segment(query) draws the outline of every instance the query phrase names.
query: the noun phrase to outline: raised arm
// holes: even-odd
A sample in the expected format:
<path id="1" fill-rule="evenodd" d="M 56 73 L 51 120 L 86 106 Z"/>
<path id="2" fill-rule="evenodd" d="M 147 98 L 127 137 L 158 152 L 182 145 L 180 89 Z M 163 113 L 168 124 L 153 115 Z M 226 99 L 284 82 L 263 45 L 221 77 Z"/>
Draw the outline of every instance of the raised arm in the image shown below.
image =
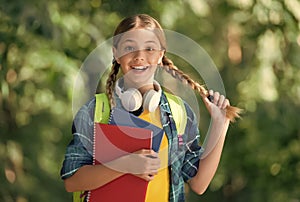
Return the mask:
<path id="1" fill-rule="evenodd" d="M 214 176 L 218 166 L 222 152 L 224 143 L 230 120 L 226 116 L 226 112 L 223 110 L 230 104 L 228 99 L 225 99 L 225 97 L 217 92 L 209 91 L 209 94 L 214 97 L 213 102 L 210 102 L 207 97 L 202 97 L 203 100 L 207 108 L 210 113 L 212 118 L 212 122 L 208 132 L 208 138 L 205 144 L 205 150 L 201 157 L 198 168 L 198 172 L 193 178 L 189 180 L 189 185 L 193 191 L 199 194 L 203 194 L 209 185 Z"/>

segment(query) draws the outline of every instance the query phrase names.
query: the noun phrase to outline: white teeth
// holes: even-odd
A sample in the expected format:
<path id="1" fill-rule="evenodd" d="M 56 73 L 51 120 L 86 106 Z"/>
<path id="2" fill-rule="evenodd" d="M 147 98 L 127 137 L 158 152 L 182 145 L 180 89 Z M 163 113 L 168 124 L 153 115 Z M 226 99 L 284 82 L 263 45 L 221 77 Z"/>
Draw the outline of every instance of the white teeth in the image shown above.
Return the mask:
<path id="1" fill-rule="evenodd" d="M 131 68 L 134 68 L 132 69 L 139 70 L 144 70 L 148 67 L 146 66 L 136 66 Z"/>

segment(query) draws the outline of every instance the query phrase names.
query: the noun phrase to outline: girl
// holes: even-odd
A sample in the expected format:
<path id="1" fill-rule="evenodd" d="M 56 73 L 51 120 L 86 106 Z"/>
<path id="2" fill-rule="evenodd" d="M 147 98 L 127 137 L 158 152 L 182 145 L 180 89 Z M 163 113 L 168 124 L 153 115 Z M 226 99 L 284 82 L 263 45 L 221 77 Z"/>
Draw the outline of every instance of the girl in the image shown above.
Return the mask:
<path id="1" fill-rule="evenodd" d="M 151 150 L 141 150 L 114 160 L 105 165 L 92 165 L 93 159 L 91 152 L 93 145 L 93 118 L 95 111 L 95 99 L 91 100 L 80 109 L 73 122 L 73 140 L 68 146 L 60 176 L 64 180 L 66 191 L 71 192 L 96 189 L 128 172 L 150 182 L 149 183 L 145 201 L 184 201 L 184 182 L 188 183 L 191 189 L 198 194 L 203 194 L 210 183 L 217 169 L 230 120 L 238 115 L 238 109 L 231 107 L 228 99 L 216 92 L 206 90 L 188 76 L 174 66 L 172 61 L 165 56 L 166 42 L 162 28 L 156 20 L 146 14 L 140 14 L 125 19 L 120 23 L 115 31 L 113 41 L 113 52 L 114 58 L 112 68 L 106 86 L 106 93 L 112 107 L 122 108 L 164 129 L 165 133 L 158 153 Z M 203 100 L 212 118 L 212 123 L 209 133 L 208 145 L 217 142 L 210 152 L 204 155 L 199 144 L 198 122 L 192 110 L 186 103 L 184 104 L 187 116 L 186 127 L 182 136 L 182 142 L 178 140 L 176 128 L 166 96 L 154 78 L 154 74 L 157 68 L 163 68 L 176 78 L 179 78 L 201 94 Z M 120 70 L 123 76 L 117 80 L 117 76 Z M 212 101 L 208 100 L 209 95 L 213 97 Z M 201 154 L 206 157 L 200 159 Z"/>

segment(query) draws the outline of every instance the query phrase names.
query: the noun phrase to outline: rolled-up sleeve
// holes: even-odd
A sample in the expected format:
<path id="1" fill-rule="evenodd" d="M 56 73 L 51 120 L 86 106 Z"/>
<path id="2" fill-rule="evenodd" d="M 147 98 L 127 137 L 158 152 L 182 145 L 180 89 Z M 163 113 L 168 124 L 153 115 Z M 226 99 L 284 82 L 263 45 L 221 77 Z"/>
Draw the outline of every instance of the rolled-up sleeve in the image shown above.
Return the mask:
<path id="1" fill-rule="evenodd" d="M 73 175 L 78 169 L 84 165 L 91 165 L 93 162 L 93 144 L 94 124 L 93 117 L 95 102 L 94 98 L 85 105 L 83 105 L 76 115 L 73 121 L 72 129 L 73 137 L 66 149 L 65 157 L 63 163 L 61 170 L 61 179 L 65 179 Z"/>
<path id="2" fill-rule="evenodd" d="M 182 167 L 182 175 L 185 182 L 186 182 L 190 179 L 195 176 L 197 172 L 201 154 L 203 153 L 202 149 L 199 143 L 200 139 L 200 133 L 198 127 L 198 122 L 197 118 L 194 113 L 190 107 L 187 103 L 185 103 L 187 115 L 187 123 L 185 131 L 185 154 Z"/>

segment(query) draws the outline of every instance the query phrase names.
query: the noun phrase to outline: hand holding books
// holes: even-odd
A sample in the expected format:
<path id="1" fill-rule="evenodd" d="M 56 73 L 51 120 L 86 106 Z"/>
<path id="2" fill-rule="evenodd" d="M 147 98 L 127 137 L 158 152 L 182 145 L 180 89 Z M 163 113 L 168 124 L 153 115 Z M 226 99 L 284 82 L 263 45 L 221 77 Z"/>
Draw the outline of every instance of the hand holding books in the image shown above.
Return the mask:
<path id="1" fill-rule="evenodd" d="M 96 189 L 89 192 L 88 197 L 88 201 L 100 201 L 98 200 L 109 202 L 121 201 L 125 198 L 130 199 L 131 202 L 135 202 L 144 201 L 148 184 L 148 181 L 152 180 L 160 167 L 160 161 L 156 152 L 159 149 L 163 134 L 163 130 L 149 123 L 134 116 L 130 117 L 130 114 L 121 110 L 114 109 L 111 114 L 110 124 L 95 123 L 94 136 L 94 165 L 101 164 L 118 171 L 124 173 L 122 176 Z"/>
<path id="2" fill-rule="evenodd" d="M 158 158 L 158 154 L 152 150 L 146 149 L 142 149 L 132 153 L 128 153 L 123 156 L 109 162 L 105 163 L 106 166 L 114 170 L 119 171 L 123 173 L 130 174 L 137 176 L 147 181 L 149 181 L 153 179 L 154 175 L 156 175 L 160 166 L 160 159 Z"/>
<path id="3" fill-rule="evenodd" d="M 160 159 L 158 158 L 158 154 L 152 150 L 150 150 L 142 149 L 130 155 L 124 156 L 129 160 L 127 161 L 129 173 L 133 174 L 147 181 L 151 181 L 158 172 L 158 170 L 160 167 Z"/>

